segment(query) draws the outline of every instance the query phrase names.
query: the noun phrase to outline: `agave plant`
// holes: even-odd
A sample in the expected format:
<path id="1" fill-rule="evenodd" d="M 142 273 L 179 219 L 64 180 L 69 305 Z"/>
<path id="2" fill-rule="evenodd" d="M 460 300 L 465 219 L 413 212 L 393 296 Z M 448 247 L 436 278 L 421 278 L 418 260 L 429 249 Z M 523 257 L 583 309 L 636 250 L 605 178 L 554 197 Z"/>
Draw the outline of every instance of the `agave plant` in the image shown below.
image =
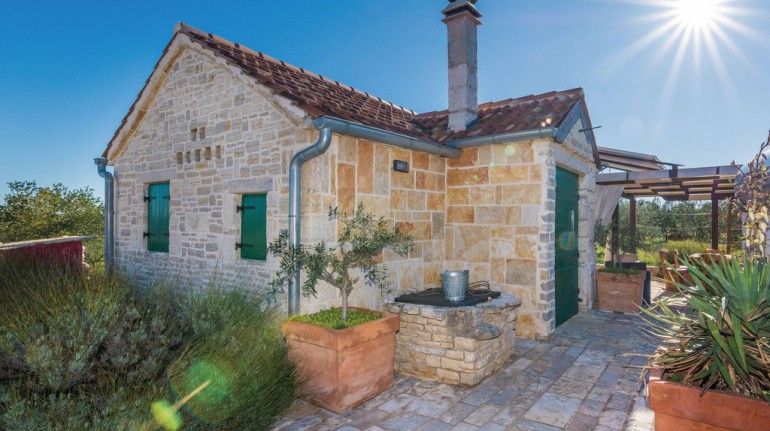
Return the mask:
<path id="1" fill-rule="evenodd" d="M 741 261 L 723 262 L 701 265 L 685 262 L 693 276 L 694 286 L 677 285 L 682 294 L 661 300 L 656 307 L 644 311 L 651 333 L 662 341 L 662 346 L 653 357 L 654 366 L 663 368 L 670 376 L 683 383 L 707 389 L 723 390 L 754 397 L 768 399 L 770 388 L 770 275 L 770 267 L 766 261 L 746 258 Z M 687 307 L 681 308 L 676 305 L 682 298 L 686 300 Z"/>

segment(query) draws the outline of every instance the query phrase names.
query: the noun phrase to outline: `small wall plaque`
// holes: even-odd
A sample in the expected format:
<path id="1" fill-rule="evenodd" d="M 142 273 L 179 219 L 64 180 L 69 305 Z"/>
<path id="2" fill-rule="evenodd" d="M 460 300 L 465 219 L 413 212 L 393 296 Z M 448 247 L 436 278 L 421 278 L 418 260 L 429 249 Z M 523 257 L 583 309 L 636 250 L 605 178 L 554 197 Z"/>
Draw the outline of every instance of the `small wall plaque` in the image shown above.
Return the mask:
<path id="1" fill-rule="evenodd" d="M 393 165 L 393 167 L 394 171 L 403 172 L 409 172 L 409 163 L 405 161 L 399 160 L 394 160 Z"/>

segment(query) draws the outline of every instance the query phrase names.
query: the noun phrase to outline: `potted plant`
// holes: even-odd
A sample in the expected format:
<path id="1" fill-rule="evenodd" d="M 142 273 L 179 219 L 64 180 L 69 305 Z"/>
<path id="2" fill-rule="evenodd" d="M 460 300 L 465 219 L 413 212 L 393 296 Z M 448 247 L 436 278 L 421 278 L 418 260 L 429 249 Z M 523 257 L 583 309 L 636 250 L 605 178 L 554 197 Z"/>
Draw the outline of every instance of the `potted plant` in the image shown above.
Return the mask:
<path id="1" fill-rule="evenodd" d="M 654 310 L 643 310 L 653 332 L 660 340 L 661 346 L 652 357 L 649 387 L 650 408 L 655 412 L 656 430 L 695 429 L 695 422 L 710 426 L 696 429 L 755 430 L 767 430 L 770 423 L 770 325 L 770 268 L 764 260 L 757 260 L 746 257 L 741 263 L 737 259 L 714 266 L 701 267 L 688 265 L 694 280 L 693 287 L 677 283 L 688 305 L 684 310 L 678 309 L 676 300 L 682 300 L 681 296 L 668 297 L 660 300 Z"/>
<path id="2" fill-rule="evenodd" d="M 721 261 L 714 265 L 692 265 L 684 259 L 693 279 L 693 286 L 675 283 L 682 295 L 662 299 L 654 309 L 644 311 L 652 332 L 662 343 L 650 361 L 649 404 L 655 415 L 656 430 L 696 429 L 749 431 L 767 430 L 770 423 L 770 270 L 764 250 L 768 219 L 768 175 L 764 151 L 770 143 L 770 137 L 752 161 L 743 169 L 736 181 L 736 206 L 745 216 L 744 243 L 746 254 L 742 260 Z M 685 299 L 687 306 L 683 308 L 677 306 L 676 299 Z"/>
<path id="3" fill-rule="evenodd" d="M 272 283 L 274 287 L 286 285 L 297 265 L 305 271 L 306 279 L 302 286 L 303 296 L 315 296 L 318 282 L 323 281 L 339 290 L 342 301 L 341 308 L 328 310 L 305 316 L 291 316 L 282 323 L 282 331 L 288 342 L 290 358 L 296 362 L 305 379 L 305 397 L 309 402 L 337 413 L 341 413 L 373 397 L 391 386 L 393 381 L 395 349 L 395 334 L 399 328 L 399 315 L 358 309 L 348 307 L 348 298 L 361 277 L 368 283 L 383 289 L 388 286 L 385 268 L 379 264 L 378 258 L 384 248 L 390 248 L 400 255 L 406 255 L 413 246 L 412 237 L 402 233 L 389 221 L 382 217 L 376 218 L 359 204 L 353 215 L 338 214 L 336 209 L 330 209 L 329 220 L 339 220 L 340 233 L 336 244 L 332 245 L 322 242 L 310 247 L 295 247 L 288 242 L 288 231 L 281 231 L 277 240 L 269 245 L 269 251 L 280 258 L 280 268 Z"/>
<path id="4" fill-rule="evenodd" d="M 639 311 L 642 301 L 645 277 L 644 272 L 631 268 L 624 268 L 617 266 L 606 266 L 597 269 L 596 276 L 599 308 L 603 310 L 620 312 L 635 313 Z"/>

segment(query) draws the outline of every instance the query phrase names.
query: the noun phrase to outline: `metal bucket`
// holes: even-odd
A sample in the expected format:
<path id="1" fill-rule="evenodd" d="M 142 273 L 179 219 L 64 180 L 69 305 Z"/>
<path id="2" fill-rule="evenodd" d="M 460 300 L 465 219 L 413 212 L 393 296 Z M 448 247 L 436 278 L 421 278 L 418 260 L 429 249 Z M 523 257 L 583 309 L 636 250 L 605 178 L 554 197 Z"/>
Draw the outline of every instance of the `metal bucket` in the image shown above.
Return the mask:
<path id="1" fill-rule="evenodd" d="M 445 270 L 441 275 L 441 280 L 446 300 L 452 302 L 462 302 L 465 298 L 468 285 L 469 275 L 469 270 L 461 271 L 451 271 Z"/>

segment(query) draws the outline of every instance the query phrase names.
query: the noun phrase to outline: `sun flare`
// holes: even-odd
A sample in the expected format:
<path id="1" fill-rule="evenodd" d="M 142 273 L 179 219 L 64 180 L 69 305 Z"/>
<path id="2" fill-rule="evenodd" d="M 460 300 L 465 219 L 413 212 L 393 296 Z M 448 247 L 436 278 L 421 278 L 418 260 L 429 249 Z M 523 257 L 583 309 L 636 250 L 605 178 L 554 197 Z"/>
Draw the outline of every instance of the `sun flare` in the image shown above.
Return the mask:
<path id="1" fill-rule="evenodd" d="M 666 75 L 662 90 L 664 100 L 671 97 L 683 77 L 696 85 L 701 85 L 701 76 L 705 73 L 715 74 L 719 85 L 728 99 L 735 93 L 730 71 L 736 68 L 755 69 L 755 63 L 741 50 L 741 44 L 747 41 L 767 46 L 770 38 L 748 25 L 746 18 L 752 16 L 753 10 L 744 0 L 616 0 L 646 8 L 649 12 L 638 15 L 627 24 L 644 28 L 644 32 L 634 41 L 617 54 L 608 64 L 608 68 L 613 68 L 629 61 L 646 51 L 650 54 L 646 66 L 651 70 L 661 67 L 666 69 Z"/>
<path id="2" fill-rule="evenodd" d="M 679 0 L 674 4 L 674 9 L 680 22 L 688 27 L 702 29 L 710 26 L 718 19 L 720 12 L 720 0 Z"/>

